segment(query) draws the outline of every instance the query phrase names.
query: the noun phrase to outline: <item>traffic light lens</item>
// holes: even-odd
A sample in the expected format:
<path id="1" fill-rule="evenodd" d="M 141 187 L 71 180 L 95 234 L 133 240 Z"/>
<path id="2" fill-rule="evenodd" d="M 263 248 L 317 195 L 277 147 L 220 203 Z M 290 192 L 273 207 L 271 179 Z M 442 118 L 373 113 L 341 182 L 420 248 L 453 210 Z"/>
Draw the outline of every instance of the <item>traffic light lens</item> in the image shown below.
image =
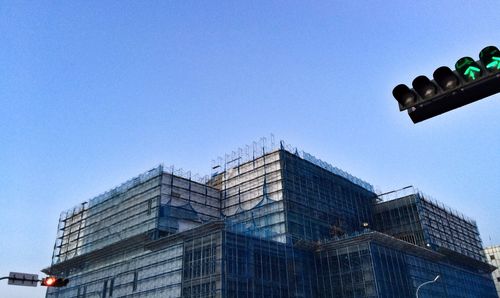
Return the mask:
<path id="1" fill-rule="evenodd" d="M 436 94 L 437 90 L 436 91 L 436 86 L 425 76 L 417 76 L 412 83 L 414 90 L 423 98 L 427 98 L 431 97 Z"/>
<path id="2" fill-rule="evenodd" d="M 488 46 L 481 51 L 479 56 L 481 61 L 486 68 L 491 71 L 496 70 L 500 70 L 500 52 L 498 48 L 494 46 Z"/>
<path id="3" fill-rule="evenodd" d="M 434 79 L 439 86 L 445 91 L 452 89 L 458 86 L 459 85 L 459 81 L 457 77 L 452 71 L 451 69 L 445 66 L 441 66 L 443 67 L 438 68 L 433 74 Z"/>
<path id="4" fill-rule="evenodd" d="M 395 99 L 405 108 L 411 105 L 416 102 L 416 94 L 408 88 L 409 87 L 403 84 L 400 84 L 395 87 L 392 92 Z"/>
<path id="5" fill-rule="evenodd" d="M 47 286 L 50 286 L 54 284 L 55 280 L 55 278 L 54 278 L 50 277 L 52 278 L 47 278 L 45 283 L 46 283 Z"/>
<path id="6" fill-rule="evenodd" d="M 69 279 L 63 278 L 58 278 L 54 276 L 50 276 L 50 277 L 43 278 L 41 281 L 41 285 L 43 286 L 52 287 L 62 287 L 66 286 L 69 282 Z"/>
<path id="7" fill-rule="evenodd" d="M 463 57 L 456 62 L 455 67 L 457 71 L 466 81 L 470 81 L 475 80 L 481 76 L 482 72 L 482 71 L 480 67 L 472 58 L 468 57 Z"/>

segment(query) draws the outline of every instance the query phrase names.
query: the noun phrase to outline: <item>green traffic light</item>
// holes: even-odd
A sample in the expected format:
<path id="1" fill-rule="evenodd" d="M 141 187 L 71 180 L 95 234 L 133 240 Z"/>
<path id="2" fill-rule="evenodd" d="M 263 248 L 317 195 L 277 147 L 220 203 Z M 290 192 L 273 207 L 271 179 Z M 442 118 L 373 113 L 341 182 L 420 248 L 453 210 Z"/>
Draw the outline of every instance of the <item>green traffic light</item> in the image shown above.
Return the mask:
<path id="1" fill-rule="evenodd" d="M 463 57 L 456 62 L 455 67 L 458 73 L 459 73 L 463 76 L 465 80 L 469 81 L 474 80 L 481 76 L 482 72 L 481 68 L 480 67 L 472 58 L 468 57 Z"/>
<path id="2" fill-rule="evenodd" d="M 481 51 L 479 56 L 481 61 L 486 68 L 491 71 L 494 70 L 500 70 L 500 52 L 498 48 L 494 46 L 488 46 Z"/>
<path id="3" fill-rule="evenodd" d="M 466 70 L 464 74 L 464 75 L 468 76 L 473 80 L 475 80 L 476 79 L 475 74 L 478 72 L 480 72 L 480 69 L 476 67 L 472 66 L 469 66 Z"/>
<path id="4" fill-rule="evenodd" d="M 491 59 L 495 60 L 485 66 L 489 69 L 492 69 L 497 68 L 495 69 L 500 69 L 500 57 L 494 57 Z"/>

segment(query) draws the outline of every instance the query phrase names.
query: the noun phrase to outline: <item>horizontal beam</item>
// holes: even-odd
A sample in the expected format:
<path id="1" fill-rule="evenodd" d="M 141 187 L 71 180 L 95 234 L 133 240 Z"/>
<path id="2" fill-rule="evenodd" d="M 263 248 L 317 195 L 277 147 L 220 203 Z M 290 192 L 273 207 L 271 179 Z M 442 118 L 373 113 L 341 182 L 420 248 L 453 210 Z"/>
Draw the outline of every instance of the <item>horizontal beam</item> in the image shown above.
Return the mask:
<path id="1" fill-rule="evenodd" d="M 500 72 L 495 75 L 492 75 L 467 84 L 467 85 L 429 100 L 416 105 L 408 109 L 408 113 L 413 122 L 417 123 L 460 107 L 500 92 Z"/>

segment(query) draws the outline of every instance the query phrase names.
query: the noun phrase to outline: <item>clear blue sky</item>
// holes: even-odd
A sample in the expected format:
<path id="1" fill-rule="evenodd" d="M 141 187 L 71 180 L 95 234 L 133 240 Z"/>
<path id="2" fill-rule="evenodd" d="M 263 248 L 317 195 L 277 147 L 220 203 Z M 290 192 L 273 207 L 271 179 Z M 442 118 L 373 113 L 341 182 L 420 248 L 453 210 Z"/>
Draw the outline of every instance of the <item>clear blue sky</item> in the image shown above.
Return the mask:
<path id="1" fill-rule="evenodd" d="M 485 244 L 500 243 L 498 220 L 500 210 L 500 96 L 494 96 L 417 125 L 413 125 L 405 113 L 399 113 L 391 92 L 395 84 L 408 83 L 419 74 L 430 75 L 440 65 L 453 66 L 457 59 L 467 55 L 475 58 L 485 45 L 500 45 L 500 20 L 497 1 L 168 1 L 0 1 L 0 274 L 5 275 L 10 271 L 37 272 L 49 264 L 56 232 L 59 213 L 163 162 L 204 174 L 209 173 L 211 159 L 271 133 L 387 191 L 413 184 L 426 193 L 476 219 Z M 1 282 L 0 297 L 43 297 L 45 289 L 8 286 Z"/>

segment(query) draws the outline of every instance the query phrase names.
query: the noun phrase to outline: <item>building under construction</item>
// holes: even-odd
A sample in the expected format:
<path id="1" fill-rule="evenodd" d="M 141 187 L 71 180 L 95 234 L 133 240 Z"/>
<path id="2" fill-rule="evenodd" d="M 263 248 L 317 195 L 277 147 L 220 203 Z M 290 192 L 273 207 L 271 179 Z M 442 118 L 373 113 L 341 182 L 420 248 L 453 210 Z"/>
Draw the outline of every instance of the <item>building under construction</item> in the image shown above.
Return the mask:
<path id="1" fill-rule="evenodd" d="M 61 214 L 51 265 L 43 272 L 71 279 L 67 287 L 47 289 L 47 297 L 238 297 L 281 297 L 414 297 L 418 285 L 440 276 L 438 281 L 421 289 L 418 297 L 497 297 L 490 273 L 496 268 L 486 263 L 476 223 L 412 189 L 390 193 L 395 199 L 388 200 L 388 195 L 377 195 L 371 185 L 311 155 L 271 138 L 261 140 L 214 161 L 211 176 L 201 177 L 170 167 L 160 166 L 138 176 L 113 189 Z"/>
<path id="2" fill-rule="evenodd" d="M 495 245 L 497 246 L 491 246 L 484 248 L 484 252 L 486 256 L 486 260 L 492 265 L 497 267 L 498 268 L 494 271 L 492 273 L 493 280 L 495 284 L 498 296 L 500 297 L 500 269 L 498 269 L 500 266 L 500 245 Z"/>

